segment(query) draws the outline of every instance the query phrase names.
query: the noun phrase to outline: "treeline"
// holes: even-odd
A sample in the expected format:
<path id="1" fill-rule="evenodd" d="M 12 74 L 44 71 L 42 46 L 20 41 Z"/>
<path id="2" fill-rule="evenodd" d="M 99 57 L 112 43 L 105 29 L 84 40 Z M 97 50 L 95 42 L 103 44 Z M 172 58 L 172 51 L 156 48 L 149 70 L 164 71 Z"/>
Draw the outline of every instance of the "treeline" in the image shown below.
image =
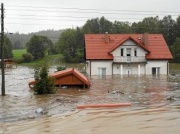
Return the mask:
<path id="1" fill-rule="evenodd" d="M 8 32 L 6 35 L 10 40 L 12 44 L 12 48 L 15 49 L 23 49 L 28 47 L 26 45 L 27 43 L 33 35 L 45 36 L 47 37 L 55 44 L 58 40 L 61 34 L 64 30 L 56 30 L 50 29 L 48 30 L 44 30 L 37 32 L 30 33 L 26 34 L 21 34 L 17 32 L 12 34 L 8 34 Z"/>
<path id="2" fill-rule="evenodd" d="M 59 48 L 59 50 L 64 56 L 67 62 L 75 62 L 82 61 L 83 57 L 84 39 L 83 35 L 88 33 L 91 34 L 105 33 L 106 32 L 116 34 L 134 33 L 135 34 L 147 33 L 154 34 L 163 34 L 164 37 L 171 51 L 174 58 L 174 62 L 180 62 L 180 16 L 175 20 L 169 15 L 170 16 L 166 16 L 162 19 L 158 19 L 160 18 L 158 16 L 154 17 L 149 17 L 145 18 L 141 21 L 132 23 L 126 22 L 116 21 L 112 22 L 104 18 L 105 17 L 89 19 L 81 28 L 77 27 L 76 29 L 68 29 L 64 31 L 61 35 L 57 44 L 57 48 Z"/>
<path id="3" fill-rule="evenodd" d="M 145 18 L 141 21 L 132 23 L 126 22 L 116 21 L 112 22 L 108 20 L 104 17 L 99 18 L 95 18 L 87 20 L 85 24 L 81 27 L 76 28 L 57 31 L 55 35 L 51 35 L 52 30 L 50 30 L 49 34 L 44 34 L 48 32 L 47 31 L 43 34 L 44 31 L 42 31 L 38 34 L 31 33 L 28 39 L 25 43 L 20 43 L 17 41 L 15 41 L 13 46 L 10 41 L 8 46 L 12 46 L 6 49 L 9 51 L 16 46 L 19 46 L 16 44 L 26 44 L 22 46 L 27 48 L 27 54 L 23 55 L 25 61 L 29 61 L 36 60 L 42 58 L 46 55 L 52 54 L 56 54 L 60 53 L 64 55 L 65 60 L 70 63 L 79 62 L 84 62 L 84 34 L 95 34 L 109 32 L 107 33 L 120 34 L 130 33 L 133 34 L 139 33 L 138 34 L 144 33 L 157 34 L 163 34 L 164 37 L 172 53 L 174 58 L 174 62 L 180 62 L 180 16 L 174 20 L 170 15 L 160 19 L 158 16 L 154 17 L 149 17 Z M 18 38 L 21 39 L 21 36 L 17 34 Z M 10 52 L 9 55 L 12 56 Z M 8 37 L 7 40 L 8 42 Z M 7 57 L 10 58 L 12 57 Z"/>

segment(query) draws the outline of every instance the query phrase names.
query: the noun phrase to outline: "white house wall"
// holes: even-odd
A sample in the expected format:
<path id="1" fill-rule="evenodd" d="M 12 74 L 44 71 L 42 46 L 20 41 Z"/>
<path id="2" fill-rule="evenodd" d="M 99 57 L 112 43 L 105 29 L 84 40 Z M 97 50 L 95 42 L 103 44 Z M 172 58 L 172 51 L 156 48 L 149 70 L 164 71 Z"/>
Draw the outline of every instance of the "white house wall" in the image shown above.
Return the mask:
<path id="1" fill-rule="evenodd" d="M 168 61 L 166 60 L 161 60 L 163 61 L 159 60 L 148 60 L 147 64 L 146 65 L 146 74 L 148 75 L 152 74 L 152 69 L 153 67 L 157 67 L 160 68 L 160 74 L 167 75 L 168 65 Z"/>
<path id="2" fill-rule="evenodd" d="M 151 61 L 147 61 L 147 63 L 131 64 L 120 64 L 122 63 L 117 64 L 113 64 L 113 74 L 121 75 L 126 75 L 128 74 L 128 70 L 132 70 L 129 73 L 133 75 L 138 75 L 136 74 L 142 75 L 146 74 L 147 75 L 152 75 L 152 68 L 160 68 L 160 74 L 165 75 L 167 75 L 168 67 L 168 61 L 166 60 L 161 61 L 159 60 L 149 60 Z M 110 60 L 106 61 L 102 60 L 96 60 L 94 61 L 88 61 L 87 64 L 86 71 L 90 76 L 90 71 L 91 73 L 91 75 L 99 75 L 99 68 L 106 68 L 106 75 L 112 75 L 112 61 Z M 91 65 L 91 70 L 90 68 Z M 139 68 L 138 66 L 139 64 Z M 122 73 L 121 71 L 122 69 Z"/>
<path id="3" fill-rule="evenodd" d="M 145 70 L 145 65 L 147 64 L 142 64 L 144 63 L 140 64 L 115 64 L 113 66 L 113 74 L 122 75 L 120 74 L 124 75 L 128 75 L 128 70 L 131 70 L 129 73 L 133 75 L 137 75 L 139 72 L 139 75 L 141 75 L 145 74 L 146 68 Z M 138 65 L 140 66 L 138 71 Z M 121 71 L 122 69 L 122 73 Z"/>
<path id="4" fill-rule="evenodd" d="M 109 61 L 103 60 L 97 60 L 99 61 L 95 60 L 92 60 L 88 62 L 86 70 L 89 75 L 90 75 L 90 71 L 91 73 L 91 75 L 99 75 L 99 69 L 102 68 L 106 68 L 106 75 L 112 75 L 112 60 L 107 60 Z M 91 67 L 91 72 L 90 69 L 90 65 Z"/>
<path id="5" fill-rule="evenodd" d="M 90 75 L 90 61 L 88 59 L 86 62 L 86 73 Z"/>

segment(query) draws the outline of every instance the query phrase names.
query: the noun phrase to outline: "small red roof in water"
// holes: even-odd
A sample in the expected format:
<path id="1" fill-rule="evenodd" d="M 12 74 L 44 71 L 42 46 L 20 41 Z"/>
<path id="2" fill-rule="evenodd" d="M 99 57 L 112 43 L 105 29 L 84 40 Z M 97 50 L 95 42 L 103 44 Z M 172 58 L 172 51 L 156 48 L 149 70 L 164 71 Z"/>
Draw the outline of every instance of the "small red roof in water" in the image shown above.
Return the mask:
<path id="1" fill-rule="evenodd" d="M 97 59 L 111 60 L 113 59 L 113 55 L 111 54 L 109 54 L 117 48 L 117 47 L 121 46 L 124 42 L 128 40 L 132 40 L 134 42 L 140 47 L 149 53 L 146 56 L 147 59 L 162 60 L 169 60 L 173 58 L 170 51 L 162 34 L 85 34 L 85 41 L 86 55 L 86 59 L 94 59 L 99 60 Z M 146 43 L 145 41 L 146 38 Z"/>
<path id="2" fill-rule="evenodd" d="M 57 79 L 58 78 L 66 76 L 70 74 L 72 74 L 82 81 L 83 82 L 89 86 L 90 86 L 90 83 L 88 79 L 86 78 L 88 77 L 86 77 L 81 73 L 77 70 L 73 68 L 70 68 L 68 69 L 56 72 L 50 75 L 52 77 Z"/>
<path id="3" fill-rule="evenodd" d="M 55 78 L 56 84 L 63 85 L 87 85 L 85 86 L 90 87 L 90 81 L 81 73 L 77 70 L 73 68 L 70 68 L 68 69 L 56 72 L 50 75 L 50 77 Z M 29 86 L 32 87 L 30 86 L 35 84 L 35 80 L 30 82 L 29 81 Z"/>

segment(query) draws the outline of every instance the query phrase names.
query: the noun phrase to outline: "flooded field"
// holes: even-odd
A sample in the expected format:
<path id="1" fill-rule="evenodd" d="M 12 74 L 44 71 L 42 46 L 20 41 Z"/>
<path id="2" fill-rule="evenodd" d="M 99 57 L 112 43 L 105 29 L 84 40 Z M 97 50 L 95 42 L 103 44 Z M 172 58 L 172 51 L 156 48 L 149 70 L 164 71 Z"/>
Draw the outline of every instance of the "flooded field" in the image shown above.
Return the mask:
<path id="1" fill-rule="evenodd" d="M 33 68 L 21 67 L 20 66 L 16 69 L 6 70 L 6 96 L 0 96 L 0 133 L 10 134 L 15 132 L 19 134 L 33 133 L 64 133 L 62 134 L 81 133 L 99 134 L 106 133 L 132 133 L 137 134 L 142 133 L 150 134 L 158 133 L 170 134 L 168 133 L 179 134 L 180 128 L 179 129 L 180 120 L 180 83 L 175 76 L 170 79 L 166 76 L 143 76 L 139 77 L 135 76 L 110 76 L 101 78 L 95 77 L 90 78 L 92 85 L 90 89 L 86 90 L 76 88 L 72 89 L 60 89 L 56 94 L 46 95 L 34 95 L 28 86 L 28 82 L 34 79 L 34 72 Z M 105 108 L 99 109 L 95 109 L 77 110 L 75 106 L 83 104 L 116 103 L 120 103 L 122 102 L 128 102 L 132 103 L 132 106 L 121 108 L 109 109 Z M 42 109 L 44 113 L 35 113 L 38 108 Z M 53 72 L 53 67 L 50 71 Z"/>

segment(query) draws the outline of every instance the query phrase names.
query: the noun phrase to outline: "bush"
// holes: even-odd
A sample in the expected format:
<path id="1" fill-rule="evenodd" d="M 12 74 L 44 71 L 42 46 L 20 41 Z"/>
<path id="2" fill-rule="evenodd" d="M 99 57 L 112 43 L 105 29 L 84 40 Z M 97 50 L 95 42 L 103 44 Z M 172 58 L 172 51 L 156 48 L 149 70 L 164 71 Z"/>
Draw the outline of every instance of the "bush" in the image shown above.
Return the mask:
<path id="1" fill-rule="evenodd" d="M 64 66 L 58 66 L 57 69 L 57 71 L 61 71 L 66 69 L 66 67 Z"/>
<path id="2" fill-rule="evenodd" d="M 33 61 L 33 55 L 29 53 L 26 53 L 22 55 L 22 59 L 23 57 L 22 62 L 27 62 L 25 63 Z"/>
<path id="3" fill-rule="evenodd" d="M 48 76 L 48 68 L 46 64 L 42 65 L 44 66 L 38 67 L 35 69 L 35 73 L 34 77 L 36 81 L 36 82 L 33 88 L 35 93 L 38 94 L 50 94 L 55 93 L 56 90 L 55 85 L 55 80 L 52 78 Z"/>

